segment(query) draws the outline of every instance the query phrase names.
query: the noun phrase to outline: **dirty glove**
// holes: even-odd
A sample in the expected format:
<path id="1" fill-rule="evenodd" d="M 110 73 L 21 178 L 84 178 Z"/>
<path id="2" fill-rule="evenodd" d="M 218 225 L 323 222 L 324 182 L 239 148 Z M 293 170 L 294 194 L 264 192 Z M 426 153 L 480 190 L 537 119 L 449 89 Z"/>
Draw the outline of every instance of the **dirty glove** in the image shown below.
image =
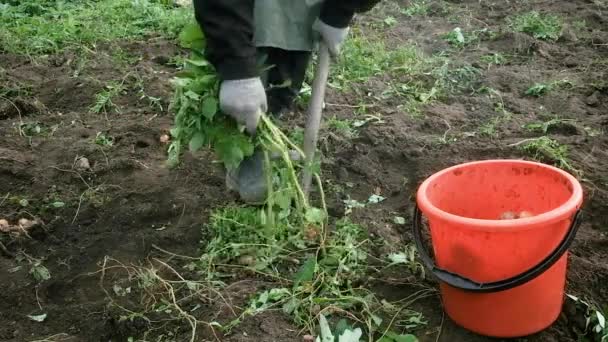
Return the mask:
<path id="1" fill-rule="evenodd" d="M 254 135 L 261 115 L 267 111 L 267 100 L 264 87 L 259 77 L 237 80 L 231 80 L 223 81 L 220 88 L 219 101 L 220 99 L 220 108 L 223 112 L 236 120 L 240 124 L 245 126 L 248 133 Z"/>
<path id="2" fill-rule="evenodd" d="M 349 27 L 343 28 L 338 28 L 328 25 L 318 18 L 313 25 L 313 29 L 318 33 L 323 41 L 327 46 L 332 57 L 339 55 L 341 46 L 347 36 L 349 31 Z"/>

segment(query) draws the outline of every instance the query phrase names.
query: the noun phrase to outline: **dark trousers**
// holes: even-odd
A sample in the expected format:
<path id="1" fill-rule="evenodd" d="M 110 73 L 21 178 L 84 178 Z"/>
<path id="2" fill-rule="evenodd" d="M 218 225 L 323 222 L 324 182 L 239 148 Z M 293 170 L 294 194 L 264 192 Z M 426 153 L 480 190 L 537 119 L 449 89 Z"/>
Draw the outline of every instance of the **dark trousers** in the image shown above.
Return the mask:
<path id="1" fill-rule="evenodd" d="M 306 75 L 306 71 L 311 57 L 311 53 L 307 51 L 291 51 L 275 48 L 260 48 L 260 52 L 265 56 L 264 66 L 265 72 L 265 85 L 267 90 L 268 108 L 270 113 L 276 115 L 280 115 L 292 109 L 294 102 L 300 91 Z"/>

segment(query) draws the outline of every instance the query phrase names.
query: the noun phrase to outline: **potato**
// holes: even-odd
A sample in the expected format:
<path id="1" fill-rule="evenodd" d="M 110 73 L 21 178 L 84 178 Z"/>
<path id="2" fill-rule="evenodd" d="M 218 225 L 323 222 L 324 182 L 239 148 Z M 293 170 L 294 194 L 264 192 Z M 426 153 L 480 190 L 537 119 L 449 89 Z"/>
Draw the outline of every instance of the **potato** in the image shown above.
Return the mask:
<path id="1" fill-rule="evenodd" d="M 84 157 L 81 157 L 76 160 L 75 167 L 77 170 L 84 171 L 91 169 L 90 163 L 88 159 Z"/>
<path id="2" fill-rule="evenodd" d="M 165 144 L 169 143 L 170 141 L 170 136 L 166 134 L 162 134 L 164 135 L 161 135 L 159 141 L 160 139 L 160 143 Z"/>
<path id="3" fill-rule="evenodd" d="M 11 230 L 9 222 L 5 219 L 0 219 L 0 232 L 9 232 Z"/>
<path id="4" fill-rule="evenodd" d="M 18 222 L 19 226 L 23 228 L 23 229 L 27 229 L 31 228 L 34 224 L 34 221 L 32 221 L 26 218 L 20 218 Z"/>
<path id="5" fill-rule="evenodd" d="M 18 224 L 22 229 L 27 230 L 37 225 L 41 224 L 41 221 L 37 220 L 30 220 L 26 218 L 21 218 L 18 222 Z"/>
<path id="6" fill-rule="evenodd" d="M 532 212 L 528 211 L 521 211 L 518 216 L 520 219 L 533 217 L 535 216 Z"/>
<path id="7" fill-rule="evenodd" d="M 512 220 L 517 218 L 516 214 L 514 212 L 510 211 L 505 211 L 507 212 L 503 212 L 500 217 L 500 220 Z"/>

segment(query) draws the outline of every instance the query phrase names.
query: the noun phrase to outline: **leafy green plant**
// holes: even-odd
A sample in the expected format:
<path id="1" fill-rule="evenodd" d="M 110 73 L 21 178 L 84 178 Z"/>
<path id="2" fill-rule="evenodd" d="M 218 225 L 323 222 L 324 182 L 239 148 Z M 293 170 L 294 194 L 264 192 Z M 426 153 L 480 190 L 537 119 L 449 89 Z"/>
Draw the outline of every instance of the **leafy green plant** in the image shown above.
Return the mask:
<path id="1" fill-rule="evenodd" d="M 126 89 L 123 83 L 112 82 L 104 87 L 104 89 L 95 95 L 95 102 L 90 108 L 90 112 L 99 114 L 103 112 L 105 113 L 111 110 L 115 110 L 116 112 L 120 112 L 119 107 L 111 101 L 117 96 L 124 92 Z"/>
<path id="2" fill-rule="evenodd" d="M 332 117 L 327 120 L 327 124 L 329 128 L 338 132 L 343 135 L 347 138 L 355 138 L 358 133 L 354 124 L 351 120 L 341 120 L 334 117 Z"/>
<path id="3" fill-rule="evenodd" d="M 457 27 L 448 33 L 444 35 L 444 39 L 449 43 L 454 46 L 459 47 L 463 47 L 467 44 L 467 40 L 461 28 Z"/>
<path id="4" fill-rule="evenodd" d="M 48 126 L 40 122 L 35 121 L 31 122 L 20 122 L 18 129 L 20 135 L 27 138 L 30 144 L 31 144 L 33 137 L 41 137 L 52 136 L 57 129 L 58 129 L 59 125 Z"/>
<path id="5" fill-rule="evenodd" d="M 387 16 L 383 21 L 385 26 L 390 27 L 392 27 L 396 25 L 397 24 L 397 20 L 392 16 Z"/>
<path id="6" fill-rule="evenodd" d="M 474 30 L 469 32 L 465 32 L 459 27 L 454 28 L 454 29 L 443 36 L 446 41 L 451 45 L 458 48 L 463 48 L 466 46 L 479 41 L 483 36 L 488 36 L 492 37 L 496 34 L 494 32 L 487 29 Z"/>
<path id="7" fill-rule="evenodd" d="M 572 82 L 566 79 L 560 80 L 548 83 L 536 83 L 532 86 L 526 90 L 525 94 L 529 96 L 540 97 L 545 95 L 554 89 L 563 87 L 568 86 L 572 86 Z"/>
<path id="8" fill-rule="evenodd" d="M 268 309 L 279 308 L 292 317 L 297 324 L 306 327 L 312 331 L 315 323 L 315 317 L 320 317 L 321 314 L 339 316 L 341 312 L 363 324 L 370 337 L 377 333 L 382 334 L 383 329 L 387 330 L 394 327 L 381 317 L 391 317 L 400 312 L 395 328 L 409 326 L 408 330 L 425 323 L 419 313 L 380 300 L 368 290 L 356 285 L 366 276 L 368 254 L 364 247 L 371 242 L 363 238 L 363 231 L 360 226 L 354 224 L 347 220 L 340 220 L 336 226 L 336 230 L 321 238 L 326 244 L 318 249 L 300 256 L 301 265 L 293 278 L 293 286 L 276 288 L 262 292 L 254 297 L 241 317 L 235 320 L 227 328 L 239 323 L 245 315 L 255 315 Z M 348 329 L 339 329 L 339 336 Z M 322 317 L 318 319 L 323 331 Z M 361 330 L 350 329 L 353 333 Z M 410 322 L 418 322 L 412 326 Z"/>
<path id="9" fill-rule="evenodd" d="M 109 136 L 102 132 L 98 132 L 94 140 L 95 144 L 106 147 L 110 147 L 113 146 L 114 142 L 114 138 L 110 136 Z"/>
<path id="10" fill-rule="evenodd" d="M 535 39 L 555 41 L 561 37 L 563 22 L 561 18 L 555 15 L 543 14 L 536 11 L 533 11 L 510 18 L 509 22 L 511 27 L 516 31 L 526 33 L 532 35 Z"/>
<path id="11" fill-rule="evenodd" d="M 507 64 L 508 60 L 508 59 L 504 54 L 500 53 L 490 53 L 492 54 L 485 55 L 480 58 L 482 62 L 483 62 L 489 65 L 502 65 Z"/>
<path id="12" fill-rule="evenodd" d="M 428 15 L 430 7 L 430 1 L 426 0 L 415 0 L 411 2 L 409 6 L 401 10 L 401 13 L 410 17 L 417 16 L 424 16 Z"/>
<path id="13" fill-rule="evenodd" d="M 576 314 L 580 314 L 583 318 L 585 323 L 584 331 L 577 331 L 580 341 L 589 342 L 603 342 L 608 341 L 608 324 L 606 320 L 606 313 L 608 313 L 608 308 L 604 308 L 604 312 L 599 308 L 573 295 L 567 294 L 567 300 L 572 301 L 576 310 Z"/>
<path id="14" fill-rule="evenodd" d="M 19 127 L 20 133 L 25 136 L 27 137 L 31 137 L 39 135 L 44 134 L 47 129 L 46 128 L 42 123 L 38 122 L 29 122 L 27 123 L 21 123 Z"/>
<path id="15" fill-rule="evenodd" d="M 219 88 L 219 81 L 214 69 L 204 58 L 201 52 L 204 45 L 204 37 L 197 24 L 191 24 L 185 28 L 180 37 L 181 46 L 192 49 L 190 58 L 186 59 L 182 70 L 173 81 L 175 92 L 170 108 L 176 113 L 174 126 L 171 130 L 172 140 L 169 150 L 169 166 L 176 166 L 186 145 L 191 151 L 196 151 L 205 146 L 211 146 L 224 164 L 229 168 L 236 168 L 244 158 L 252 155 L 255 147 L 253 140 L 242 132 L 233 121 L 219 112 L 218 96 Z"/>
<path id="16" fill-rule="evenodd" d="M 48 280 L 52 277 L 48 269 L 43 265 L 41 261 L 37 260 L 36 260 L 32 266 L 30 270 L 30 273 L 36 281 L 41 282 Z"/>
<path id="17" fill-rule="evenodd" d="M 408 244 L 403 249 L 403 251 L 397 253 L 393 253 L 388 256 L 390 262 L 389 266 L 398 265 L 405 265 L 411 274 L 419 275 L 421 279 L 425 279 L 426 275 L 424 266 L 418 261 L 417 254 L 417 250 L 414 245 Z"/>
<path id="18" fill-rule="evenodd" d="M 568 146 L 562 145 L 558 142 L 545 136 L 542 137 L 528 140 L 524 143 L 520 145 L 520 148 L 529 155 L 535 159 L 546 162 L 551 162 L 563 169 L 579 174 L 581 172 L 570 164 L 568 157 Z"/>

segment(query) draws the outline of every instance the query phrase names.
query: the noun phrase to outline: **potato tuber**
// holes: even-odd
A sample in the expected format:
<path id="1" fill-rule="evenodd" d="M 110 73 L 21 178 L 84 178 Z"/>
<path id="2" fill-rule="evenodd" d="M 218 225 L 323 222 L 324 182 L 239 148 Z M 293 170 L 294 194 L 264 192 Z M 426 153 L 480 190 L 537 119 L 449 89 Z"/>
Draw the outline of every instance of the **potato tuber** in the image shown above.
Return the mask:
<path id="1" fill-rule="evenodd" d="M 503 212 L 500 217 L 501 220 L 512 220 L 517 218 L 516 214 L 514 212 L 510 211 L 505 211 L 507 212 Z"/>

